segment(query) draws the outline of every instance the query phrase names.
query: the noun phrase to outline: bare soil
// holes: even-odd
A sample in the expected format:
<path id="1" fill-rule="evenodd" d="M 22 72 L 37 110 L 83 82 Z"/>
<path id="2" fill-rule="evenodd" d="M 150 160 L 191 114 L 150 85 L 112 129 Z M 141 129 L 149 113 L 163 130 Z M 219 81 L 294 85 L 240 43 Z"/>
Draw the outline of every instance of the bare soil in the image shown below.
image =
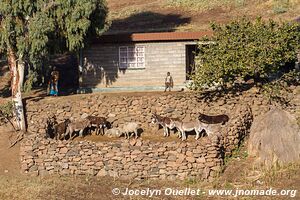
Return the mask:
<path id="1" fill-rule="evenodd" d="M 0 175 L 7 174 L 13 175 L 14 174 L 19 171 L 20 167 L 19 154 L 19 144 L 12 148 L 8 148 L 10 147 L 10 140 L 14 139 L 15 134 L 11 128 L 7 126 L 0 126 L 0 137 L 1 135 L 0 144 Z"/>

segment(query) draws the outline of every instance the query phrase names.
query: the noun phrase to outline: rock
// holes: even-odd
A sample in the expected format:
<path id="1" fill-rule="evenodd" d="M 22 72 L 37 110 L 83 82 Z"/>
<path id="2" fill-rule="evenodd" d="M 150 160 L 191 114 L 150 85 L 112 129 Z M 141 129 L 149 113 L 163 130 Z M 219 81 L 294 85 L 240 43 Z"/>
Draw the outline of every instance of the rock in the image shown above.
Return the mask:
<path id="1" fill-rule="evenodd" d="M 208 179 L 208 178 L 210 174 L 210 170 L 211 172 L 210 168 L 206 167 L 205 167 L 202 174 L 202 178 L 204 179 Z"/>
<path id="2" fill-rule="evenodd" d="M 191 163 L 194 163 L 196 161 L 194 157 L 186 157 L 186 160 Z"/>
<path id="3" fill-rule="evenodd" d="M 117 115 L 113 113 L 109 113 L 107 117 L 110 118 L 115 118 L 116 116 Z"/>
<path id="4" fill-rule="evenodd" d="M 135 145 L 136 146 L 142 146 L 142 141 L 139 139 L 138 139 Z"/>
<path id="5" fill-rule="evenodd" d="M 294 116 L 287 112 L 278 108 L 274 108 L 267 113 L 256 118 L 254 121 L 250 131 L 250 136 L 248 144 L 249 155 L 257 157 L 257 162 L 261 164 L 266 165 L 269 167 L 277 163 L 281 165 L 291 162 L 300 160 L 299 156 L 300 148 L 300 129 Z"/>
<path id="6" fill-rule="evenodd" d="M 61 166 L 63 169 L 68 169 L 69 166 L 68 163 L 62 163 Z"/>
<path id="7" fill-rule="evenodd" d="M 89 115 L 90 114 L 84 113 L 83 113 L 80 118 L 83 119 L 87 118 Z"/>
<path id="8" fill-rule="evenodd" d="M 134 146 L 137 142 L 137 140 L 133 139 L 131 139 L 130 142 L 129 142 L 131 146 Z"/>
<path id="9" fill-rule="evenodd" d="M 163 112 L 167 113 L 171 113 L 175 111 L 175 109 L 171 107 L 169 107 Z"/>
<path id="10" fill-rule="evenodd" d="M 60 149 L 60 153 L 64 154 L 68 152 L 68 148 L 66 147 L 64 147 Z"/>
<path id="11" fill-rule="evenodd" d="M 96 176 L 98 176 L 102 177 L 108 175 L 107 171 L 105 169 L 101 169 L 97 174 Z"/>

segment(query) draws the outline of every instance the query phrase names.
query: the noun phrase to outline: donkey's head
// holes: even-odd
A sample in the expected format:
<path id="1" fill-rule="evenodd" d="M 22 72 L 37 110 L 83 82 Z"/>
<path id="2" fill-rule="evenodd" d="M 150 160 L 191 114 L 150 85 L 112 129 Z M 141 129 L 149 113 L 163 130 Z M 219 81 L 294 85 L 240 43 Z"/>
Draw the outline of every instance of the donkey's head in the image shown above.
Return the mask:
<path id="1" fill-rule="evenodd" d="M 65 125 L 67 125 L 72 122 L 71 121 L 70 119 L 65 119 L 64 121 Z"/>
<path id="2" fill-rule="evenodd" d="M 48 126 L 55 126 L 53 125 L 57 124 L 57 120 L 55 115 L 54 115 L 47 117 L 47 121 L 46 122 Z"/>
<path id="3" fill-rule="evenodd" d="M 152 113 L 151 119 L 151 123 L 154 124 L 159 122 L 159 118 L 157 114 L 155 112 L 153 115 Z"/>

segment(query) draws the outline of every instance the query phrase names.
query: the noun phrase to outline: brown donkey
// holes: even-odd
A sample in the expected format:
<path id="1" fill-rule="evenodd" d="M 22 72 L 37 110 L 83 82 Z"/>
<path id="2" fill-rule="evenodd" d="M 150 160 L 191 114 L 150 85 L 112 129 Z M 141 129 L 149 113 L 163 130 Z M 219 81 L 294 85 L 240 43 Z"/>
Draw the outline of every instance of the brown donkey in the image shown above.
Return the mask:
<path id="1" fill-rule="evenodd" d="M 175 120 L 179 120 L 180 119 L 174 118 L 165 117 L 155 114 L 157 113 L 153 114 L 152 113 L 151 122 L 151 123 L 156 124 L 158 124 L 162 126 L 164 130 L 164 135 L 165 137 L 170 135 L 169 133 L 169 129 L 171 129 L 175 128 L 174 123 L 171 123 Z"/>

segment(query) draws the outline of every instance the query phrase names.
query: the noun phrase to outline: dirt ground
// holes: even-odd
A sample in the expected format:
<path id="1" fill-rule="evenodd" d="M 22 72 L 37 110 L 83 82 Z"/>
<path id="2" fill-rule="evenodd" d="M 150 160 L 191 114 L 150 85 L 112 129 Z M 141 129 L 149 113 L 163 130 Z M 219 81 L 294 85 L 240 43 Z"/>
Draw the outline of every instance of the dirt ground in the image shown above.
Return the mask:
<path id="1" fill-rule="evenodd" d="M 283 1 L 263 0 L 246 0 L 232 1 L 231 6 L 227 5 L 226 1 L 210 8 L 211 9 L 202 9 L 198 10 L 188 4 L 181 6 L 172 5 L 170 0 L 125 0 L 121 1 L 117 0 L 107 0 L 108 6 L 110 13 L 110 20 L 112 20 L 112 25 L 109 30 L 113 33 L 120 32 L 144 32 L 175 31 L 195 31 L 210 30 L 210 24 L 211 22 L 223 24 L 237 18 L 246 17 L 254 19 L 260 16 L 264 19 L 271 19 L 279 21 L 284 20 L 293 20 L 299 17 L 300 5 L 299 1 L 295 0 L 289 0 L 289 8 L 286 12 L 280 13 L 275 12 L 275 3 L 280 1 L 283 5 Z M 176 1 L 180 3 L 185 1 Z M 189 0 L 190 3 L 193 0 Z"/>

